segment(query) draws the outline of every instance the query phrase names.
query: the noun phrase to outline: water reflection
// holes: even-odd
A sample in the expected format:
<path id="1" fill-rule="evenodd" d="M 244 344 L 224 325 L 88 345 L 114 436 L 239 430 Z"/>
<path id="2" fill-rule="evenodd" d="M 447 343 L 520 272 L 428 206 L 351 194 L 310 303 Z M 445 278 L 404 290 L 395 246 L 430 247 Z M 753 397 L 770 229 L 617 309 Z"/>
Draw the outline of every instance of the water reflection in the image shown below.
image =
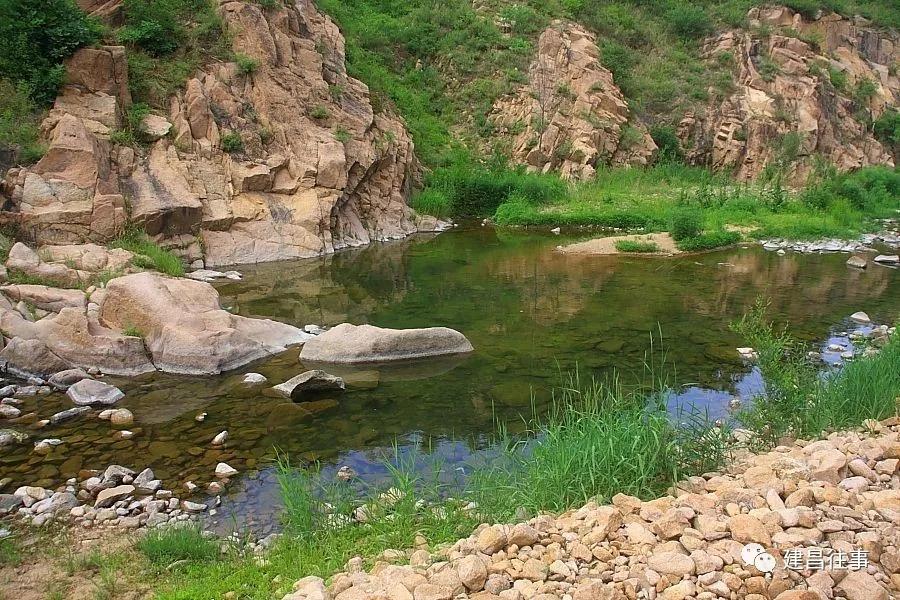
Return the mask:
<path id="1" fill-rule="evenodd" d="M 360 369 L 325 368 L 348 379 L 348 391 L 299 406 L 240 383 L 243 372 L 262 372 L 274 385 L 301 372 L 296 349 L 222 377 L 198 378 L 153 374 L 131 380 L 112 380 L 127 393 L 122 405 L 135 412 L 134 441 L 114 441 L 109 423 L 91 417 L 40 432 L 40 437 L 60 437 L 66 444 L 44 458 L 23 448 L 0 455 L 0 477 L 9 476 L 17 483 L 55 484 L 85 468 L 101 468 L 114 462 L 137 467 L 151 466 L 167 482 L 192 480 L 201 485 L 212 480 L 215 463 L 224 459 L 243 474 L 230 491 L 240 501 L 229 504 L 239 515 L 272 514 L 272 472 L 266 468 L 278 447 L 296 461 L 320 461 L 328 468 L 351 462 L 359 473 L 377 475 L 374 458 L 397 441 L 402 449 L 416 448 L 457 465 L 488 444 L 497 419 L 519 429 L 533 410 L 544 410 L 562 376 L 577 368 L 583 377 L 606 377 L 615 370 L 627 384 L 647 384 L 651 378 L 644 365 L 651 353 L 657 377 L 664 375 L 681 392 L 673 402 L 694 402 L 716 417 L 727 416 L 727 402 L 735 395 L 746 396 L 760 384 L 758 375 L 740 360 L 734 348 L 745 344 L 727 327 L 762 295 L 771 299 L 773 314 L 805 340 L 822 340 L 851 313 L 863 309 L 878 321 L 894 320 L 900 313 L 898 272 L 875 266 L 863 272 L 846 268 L 844 255 L 778 255 L 753 247 L 672 259 L 562 256 L 552 251 L 564 238 L 481 228 L 413 238 L 318 259 L 244 268 L 244 281 L 219 284 L 222 305 L 242 315 L 269 317 L 298 325 L 334 325 L 345 321 L 391 327 L 449 326 L 464 332 L 477 349 L 471 356 L 394 366 L 370 365 Z M 63 395 L 27 400 L 25 409 L 41 419 L 70 405 Z M 223 449 L 210 446 L 210 439 L 227 428 L 230 441 Z M 209 414 L 201 424 L 193 418 L 201 411 Z"/>

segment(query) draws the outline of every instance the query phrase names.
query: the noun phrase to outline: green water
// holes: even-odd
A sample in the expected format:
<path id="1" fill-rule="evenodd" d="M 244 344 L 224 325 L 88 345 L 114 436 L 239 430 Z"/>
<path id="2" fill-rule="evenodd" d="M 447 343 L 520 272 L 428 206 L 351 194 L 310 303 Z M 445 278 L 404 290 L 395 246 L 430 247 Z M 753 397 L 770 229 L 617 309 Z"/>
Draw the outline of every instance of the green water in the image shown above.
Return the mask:
<path id="1" fill-rule="evenodd" d="M 276 446 L 296 461 L 320 461 L 329 468 L 349 463 L 363 475 L 377 476 L 380 457 L 396 440 L 403 449 L 414 447 L 439 454 L 451 468 L 488 445 L 497 419 L 519 429 L 524 418 L 545 409 L 562 376 L 577 368 L 582 377 L 606 377 L 615 370 L 625 382 L 647 382 L 644 364 L 652 347 L 657 376 L 665 372 L 681 393 L 676 400 L 704 405 L 716 416 L 725 415 L 730 396 L 750 394 L 759 384 L 758 376 L 739 360 L 735 348 L 745 344 L 727 327 L 761 296 L 771 298 L 772 315 L 809 341 L 821 341 L 844 326 L 847 315 L 865 309 L 876 322 L 890 322 L 900 315 L 900 272 L 874 265 L 864 272 L 845 267 L 846 255 L 778 255 L 754 246 L 679 258 L 561 256 L 553 248 L 575 238 L 478 228 L 412 238 L 317 259 L 242 268 L 245 280 L 217 285 L 223 306 L 245 316 L 269 317 L 301 326 L 365 322 L 386 327 L 450 326 L 463 332 L 477 349 L 472 356 L 402 365 L 394 368 L 331 369 L 348 380 L 347 392 L 309 405 L 293 404 L 240 384 L 244 372 L 264 373 L 273 385 L 303 371 L 295 350 L 219 377 L 195 378 L 155 374 L 131 380 L 109 378 L 127 393 L 121 404 L 135 412 L 134 440 L 115 441 L 111 425 L 93 415 L 33 434 L 34 438 L 59 437 L 66 443 L 44 458 L 25 448 L 5 449 L 0 461 L 0 475 L 19 483 L 55 484 L 86 469 L 117 463 L 138 468 L 151 466 L 170 488 L 188 479 L 203 486 L 213 479 L 214 464 L 223 459 L 243 473 L 230 489 L 237 518 L 265 519 L 275 501 L 270 464 Z M 38 420 L 71 405 L 59 394 L 26 401 L 23 410 Z M 213 448 L 209 441 L 222 429 L 231 433 L 225 448 Z M 668 369 L 660 369 L 660 348 L 664 349 Z M 194 419 L 201 411 L 209 414 L 201 424 Z"/>

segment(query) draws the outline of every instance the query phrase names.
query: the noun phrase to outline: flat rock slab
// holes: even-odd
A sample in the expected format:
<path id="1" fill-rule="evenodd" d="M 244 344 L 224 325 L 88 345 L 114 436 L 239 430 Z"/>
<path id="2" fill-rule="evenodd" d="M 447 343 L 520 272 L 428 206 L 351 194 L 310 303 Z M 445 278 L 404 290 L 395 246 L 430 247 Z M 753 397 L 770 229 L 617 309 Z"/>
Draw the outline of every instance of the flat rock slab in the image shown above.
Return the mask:
<path id="1" fill-rule="evenodd" d="M 895 265 L 900 263 L 900 255 L 877 255 L 873 260 L 878 263 L 884 264 Z"/>
<path id="2" fill-rule="evenodd" d="M 355 325 L 343 323 L 306 342 L 300 354 L 300 361 L 332 363 L 358 363 L 383 362 L 468 353 L 474 350 L 471 344 L 463 334 L 450 328 L 440 327 L 401 330 L 381 328 L 370 325 Z"/>
<path id="3" fill-rule="evenodd" d="M 92 379 L 84 379 L 72 385 L 67 389 L 66 394 L 76 405 L 80 406 L 103 405 L 112 405 L 124 397 L 124 393 L 117 388 L 108 384 Z"/>
<path id="4" fill-rule="evenodd" d="M 345 390 L 345 384 L 343 379 L 321 370 L 311 370 L 300 374 L 283 383 L 273 387 L 274 390 L 285 397 L 289 397 L 294 400 L 299 400 L 305 395 L 320 392 Z"/>
<path id="5" fill-rule="evenodd" d="M 672 237 L 668 233 L 641 234 L 601 237 L 586 241 L 558 247 L 557 251 L 564 254 L 586 256 L 612 255 L 621 254 L 638 255 L 642 254 L 649 255 L 672 255 L 681 253 Z M 649 253 L 627 253 L 621 252 L 616 248 L 616 244 L 621 241 L 648 242 L 656 244 L 658 251 Z"/>

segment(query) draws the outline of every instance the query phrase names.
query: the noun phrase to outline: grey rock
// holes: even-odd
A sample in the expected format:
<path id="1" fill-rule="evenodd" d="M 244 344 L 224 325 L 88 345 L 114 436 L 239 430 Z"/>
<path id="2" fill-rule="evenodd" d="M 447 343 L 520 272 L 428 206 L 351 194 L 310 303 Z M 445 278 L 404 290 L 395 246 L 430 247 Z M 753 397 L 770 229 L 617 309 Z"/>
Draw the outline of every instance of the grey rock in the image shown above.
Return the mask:
<path id="1" fill-rule="evenodd" d="M 85 413 L 90 411 L 90 407 L 84 406 L 79 406 L 59 412 L 51 416 L 49 420 L 51 425 L 55 425 L 75 418 Z"/>
<path id="2" fill-rule="evenodd" d="M 110 507 L 120 500 L 122 500 L 135 493 L 135 486 L 131 485 L 121 485 L 105 489 L 100 491 L 94 504 L 94 508 L 106 508 Z"/>
<path id="3" fill-rule="evenodd" d="M 857 256 L 852 256 L 847 260 L 846 265 L 857 268 L 864 269 L 867 267 L 867 262 L 865 258 Z"/>
<path id="4" fill-rule="evenodd" d="M 23 443 L 28 440 L 29 435 L 18 431 L 10 429 L 0 429 L 0 447 Z"/>
<path id="5" fill-rule="evenodd" d="M 300 400 L 306 394 L 327 391 L 337 391 L 345 389 L 345 384 L 342 378 L 331 375 L 321 370 L 311 370 L 300 374 L 283 383 L 273 387 L 273 390 L 286 397 L 289 397 L 294 400 Z"/>
<path id="6" fill-rule="evenodd" d="M 89 375 L 83 370 L 78 368 L 61 371 L 50 376 L 48 383 L 52 386 L 60 390 L 65 390 L 79 381 L 86 379 L 90 379 Z"/>
<path id="7" fill-rule="evenodd" d="M 23 499 L 19 496 L 12 494 L 0 494 L 0 516 L 4 516 L 13 512 L 23 505 Z"/>
<path id="8" fill-rule="evenodd" d="M 129 481 L 133 481 L 135 471 L 119 465 L 109 465 L 101 477 L 102 484 L 110 484 L 117 485 L 129 478 Z"/>
<path id="9" fill-rule="evenodd" d="M 124 393 L 116 387 L 107 384 L 93 379 L 84 379 L 72 385 L 67 389 L 66 394 L 75 404 L 80 406 L 101 405 L 113 405 L 124 397 Z"/>
<path id="10" fill-rule="evenodd" d="M 19 417 L 21 415 L 21 411 L 17 408 L 3 403 L 0 407 L 0 418 L 7 419 L 11 419 Z"/>
<path id="11" fill-rule="evenodd" d="M 368 325 L 354 325 L 345 322 L 306 342 L 301 350 L 300 361 L 335 363 L 360 363 L 405 360 L 437 356 L 469 353 L 473 351 L 472 345 L 460 332 L 444 327 L 399 330 L 381 328 Z"/>

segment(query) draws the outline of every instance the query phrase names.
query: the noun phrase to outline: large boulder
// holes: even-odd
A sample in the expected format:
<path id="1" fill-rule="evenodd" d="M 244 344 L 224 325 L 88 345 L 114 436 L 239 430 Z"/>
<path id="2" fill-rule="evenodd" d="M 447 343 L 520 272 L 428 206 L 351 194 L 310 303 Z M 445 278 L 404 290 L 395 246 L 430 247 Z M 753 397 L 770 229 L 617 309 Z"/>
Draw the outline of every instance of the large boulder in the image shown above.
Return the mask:
<path id="1" fill-rule="evenodd" d="M 67 389 L 66 394 L 76 405 L 81 406 L 104 405 L 113 405 L 119 400 L 124 397 L 124 393 L 117 388 L 108 384 L 92 379 L 83 379 Z"/>
<path id="2" fill-rule="evenodd" d="M 86 305 L 86 296 L 81 290 L 73 289 L 62 289 L 39 285 L 32 285 L 22 284 L 20 285 L 9 285 L 0 287 L 0 291 L 13 302 L 24 301 L 40 309 L 53 312 L 58 312 L 64 308 L 69 307 L 84 309 Z"/>
<path id="3" fill-rule="evenodd" d="M 333 328 L 307 342 L 301 351 L 300 360 L 312 362 L 346 363 L 382 362 L 467 353 L 473 351 L 473 347 L 463 334 L 452 329 L 441 327 L 402 330 L 381 328 L 370 325 L 355 325 L 344 323 Z"/>
<path id="4" fill-rule="evenodd" d="M 35 375 L 46 377 L 60 371 L 69 369 L 72 365 L 54 353 L 41 341 L 37 339 L 24 339 L 14 336 L 0 352 L 0 361 L 7 369 L 16 374 L 23 375 Z"/>
<path id="5" fill-rule="evenodd" d="M 131 329 L 140 333 L 156 367 L 167 372 L 189 374 L 216 374 L 285 350 L 288 346 L 305 342 L 312 336 L 293 326 L 269 320 L 253 319 L 230 314 L 219 306 L 218 292 L 206 282 L 166 277 L 156 273 L 144 272 L 110 280 L 100 307 L 100 320 L 106 326 L 120 330 Z"/>

